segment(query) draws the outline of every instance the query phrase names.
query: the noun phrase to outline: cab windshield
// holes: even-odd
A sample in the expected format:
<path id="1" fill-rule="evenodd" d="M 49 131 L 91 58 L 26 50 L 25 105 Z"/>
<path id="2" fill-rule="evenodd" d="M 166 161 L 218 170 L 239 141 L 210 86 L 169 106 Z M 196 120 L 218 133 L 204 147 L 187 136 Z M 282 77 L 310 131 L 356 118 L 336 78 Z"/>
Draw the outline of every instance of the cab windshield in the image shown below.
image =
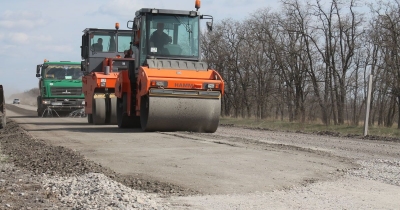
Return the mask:
<path id="1" fill-rule="evenodd" d="M 83 76 L 80 65 L 44 65 L 42 68 L 44 78 L 54 79 L 63 80 L 78 80 L 82 79 L 82 74 Z"/>
<path id="2" fill-rule="evenodd" d="M 130 44 L 132 40 L 132 34 L 128 33 L 124 34 L 118 33 L 120 34 L 112 33 L 95 33 L 91 35 L 90 43 L 90 47 L 91 51 L 100 52 L 124 52 L 125 50 L 129 50 Z"/>
<path id="3" fill-rule="evenodd" d="M 159 55 L 169 57 L 192 57 L 197 59 L 199 55 L 199 16 L 193 17 L 181 15 L 150 14 L 145 18 L 147 18 L 145 27 L 147 30 L 146 36 L 148 41 L 147 44 L 147 54 L 152 55 Z"/>

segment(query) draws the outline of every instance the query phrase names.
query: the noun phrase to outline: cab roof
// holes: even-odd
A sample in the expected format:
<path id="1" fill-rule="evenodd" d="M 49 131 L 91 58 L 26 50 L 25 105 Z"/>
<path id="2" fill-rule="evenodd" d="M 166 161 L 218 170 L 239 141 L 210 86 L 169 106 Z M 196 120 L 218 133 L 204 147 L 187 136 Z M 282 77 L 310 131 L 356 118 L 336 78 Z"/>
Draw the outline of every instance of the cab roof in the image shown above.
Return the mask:
<path id="1" fill-rule="evenodd" d="M 80 62 L 63 61 L 47 61 L 49 62 L 45 62 L 42 64 L 51 65 L 79 65 L 82 63 Z"/>
<path id="2" fill-rule="evenodd" d="M 82 31 L 83 32 L 85 33 L 90 32 L 111 32 L 115 33 L 116 32 L 120 33 L 123 32 L 123 33 L 128 32 L 132 33 L 132 30 L 128 30 L 118 29 L 119 30 L 113 29 L 107 29 L 91 28 L 87 28 Z"/>
<path id="3" fill-rule="evenodd" d="M 199 11 L 179 10 L 164 9 L 150 8 L 143 8 L 137 11 L 136 10 L 135 16 L 138 16 L 146 13 L 159 14 L 163 14 L 180 15 L 199 16 L 200 16 L 200 12 Z"/>

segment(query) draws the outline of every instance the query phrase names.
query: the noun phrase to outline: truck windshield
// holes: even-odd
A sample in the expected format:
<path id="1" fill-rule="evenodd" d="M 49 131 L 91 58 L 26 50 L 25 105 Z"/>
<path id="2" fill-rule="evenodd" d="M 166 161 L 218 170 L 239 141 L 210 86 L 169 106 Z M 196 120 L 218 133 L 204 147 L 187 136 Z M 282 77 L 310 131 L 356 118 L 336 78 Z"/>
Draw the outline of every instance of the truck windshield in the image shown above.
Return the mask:
<path id="1" fill-rule="evenodd" d="M 62 80 L 78 80 L 82 79 L 82 73 L 80 65 L 44 65 L 42 68 L 44 78 L 48 78 Z"/>
<path id="2" fill-rule="evenodd" d="M 147 17 L 148 45 L 148 54 L 153 55 L 160 55 L 170 57 L 189 57 L 198 58 L 199 54 L 199 17 L 194 17 L 179 15 L 169 15 L 155 14 L 151 14 Z"/>

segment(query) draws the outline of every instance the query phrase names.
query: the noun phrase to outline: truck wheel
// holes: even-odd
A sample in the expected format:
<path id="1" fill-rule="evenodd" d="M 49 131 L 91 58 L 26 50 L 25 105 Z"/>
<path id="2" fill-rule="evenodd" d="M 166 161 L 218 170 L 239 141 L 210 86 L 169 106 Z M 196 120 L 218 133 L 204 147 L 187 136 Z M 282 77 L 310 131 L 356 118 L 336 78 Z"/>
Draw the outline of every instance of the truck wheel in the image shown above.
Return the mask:
<path id="1" fill-rule="evenodd" d="M 42 117 L 43 111 L 45 110 L 41 109 L 41 100 L 42 102 L 41 96 L 38 96 L 37 99 L 37 111 L 38 117 Z"/>
<path id="2" fill-rule="evenodd" d="M 5 127 L 6 125 L 6 116 L 5 115 L 1 115 L 0 118 L 0 129 Z"/>
<path id="3" fill-rule="evenodd" d="M 38 115 L 38 117 L 42 117 L 43 111 L 43 110 L 38 109 L 37 113 Z"/>

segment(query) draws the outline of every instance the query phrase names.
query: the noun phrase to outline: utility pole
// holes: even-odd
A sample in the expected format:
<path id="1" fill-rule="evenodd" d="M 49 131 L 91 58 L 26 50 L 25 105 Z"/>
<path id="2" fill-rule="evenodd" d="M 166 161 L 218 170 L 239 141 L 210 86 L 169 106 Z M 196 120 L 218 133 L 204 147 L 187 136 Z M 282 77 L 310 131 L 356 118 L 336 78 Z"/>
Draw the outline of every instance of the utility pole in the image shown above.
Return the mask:
<path id="1" fill-rule="evenodd" d="M 366 111 L 364 125 L 364 136 L 368 135 L 368 127 L 369 121 L 370 105 L 371 98 L 372 86 L 372 80 L 373 76 L 372 73 L 369 77 L 368 84 L 368 90 L 366 106 Z"/>

